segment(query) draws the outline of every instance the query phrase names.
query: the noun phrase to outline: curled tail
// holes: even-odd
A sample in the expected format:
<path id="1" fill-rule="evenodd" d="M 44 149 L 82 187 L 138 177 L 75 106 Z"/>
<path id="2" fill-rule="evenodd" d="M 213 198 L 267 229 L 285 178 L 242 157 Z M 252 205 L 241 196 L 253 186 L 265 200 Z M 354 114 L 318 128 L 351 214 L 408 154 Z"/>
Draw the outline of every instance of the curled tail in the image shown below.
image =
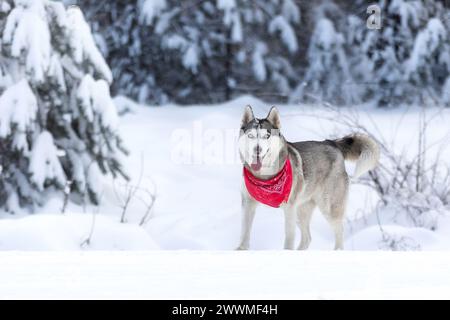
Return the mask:
<path id="1" fill-rule="evenodd" d="M 342 152 L 345 160 L 356 161 L 356 166 L 354 176 L 356 178 L 360 176 L 370 170 L 376 167 L 378 163 L 380 155 L 380 149 L 378 143 L 373 139 L 367 135 L 361 134 L 353 134 L 340 139 L 334 140 L 338 149 Z"/>

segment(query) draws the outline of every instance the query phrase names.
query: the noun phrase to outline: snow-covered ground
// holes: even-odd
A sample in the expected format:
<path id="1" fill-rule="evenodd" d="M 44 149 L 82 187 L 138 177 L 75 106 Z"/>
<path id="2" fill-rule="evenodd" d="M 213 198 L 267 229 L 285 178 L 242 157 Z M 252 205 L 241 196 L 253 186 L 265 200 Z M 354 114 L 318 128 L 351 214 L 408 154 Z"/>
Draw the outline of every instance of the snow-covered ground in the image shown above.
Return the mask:
<path id="1" fill-rule="evenodd" d="M 240 226 L 240 193 L 242 169 L 237 152 L 236 138 L 244 104 L 253 105 L 256 116 L 264 117 L 271 106 L 251 97 L 243 97 L 213 108 L 206 106 L 182 107 L 171 106 L 152 108 L 137 107 L 125 99 L 115 99 L 121 107 L 128 106 L 134 111 L 123 119 L 122 128 L 125 139 L 133 154 L 127 160 L 137 179 L 142 176 L 140 185 L 153 191 L 153 182 L 157 188 L 157 199 L 152 218 L 146 227 L 162 249 L 175 249 L 228 250 L 236 247 Z M 351 188 L 347 216 L 345 248 L 349 250 L 376 250 L 382 247 L 381 234 L 374 211 L 377 201 L 377 195 L 369 188 L 354 183 Z M 368 107 L 360 107 L 358 112 L 361 123 L 392 144 L 392 148 L 398 148 L 399 152 L 411 153 L 417 144 L 417 129 L 419 122 L 420 109 L 379 110 Z M 321 118 L 337 115 L 320 108 L 301 106 L 279 106 L 283 133 L 289 141 L 314 139 L 319 140 L 349 134 L 348 129 L 344 130 L 336 124 Z M 450 216 L 440 215 L 437 231 L 398 224 L 398 213 L 383 212 L 379 217 L 385 231 L 393 237 L 409 241 L 412 247 L 428 250 L 450 249 Z M 251 244 L 252 250 L 281 249 L 283 241 L 283 218 L 281 210 L 259 206 L 255 221 Z M 430 145 L 440 146 L 449 137 L 448 121 L 450 117 L 450 110 L 430 109 L 426 115 L 433 120 L 427 139 Z M 333 248 L 333 235 L 326 221 L 317 210 L 312 221 L 312 250 L 327 250 Z M 130 221 L 137 221 L 144 210 L 136 200 L 133 216 L 129 216 Z M 450 156 L 448 147 L 440 157 Z M 343 109 L 343 113 L 354 113 L 353 109 Z M 347 170 L 351 173 L 353 168 L 350 163 Z"/>
<path id="2" fill-rule="evenodd" d="M 255 251 L 244 252 L 220 251 L 153 251 L 149 252 L 91 252 L 69 253 L 58 252 L 12 253 L 0 253 L 0 298 L 85 299 L 257 299 L 387 299 L 395 298 L 426 299 L 450 299 L 450 278 L 448 274 L 450 255 L 433 252 L 367 252 L 345 251 L 341 252 Z"/>
<path id="3" fill-rule="evenodd" d="M 43 213 L 19 219 L 6 219 L 0 220 L 0 250 L 17 250 L 30 251 L 43 250 L 70 251 L 83 249 L 88 250 L 147 250 L 158 249 L 157 245 L 150 236 L 144 229 L 132 224 L 122 224 L 100 214 L 90 214 L 74 213 L 65 215 L 59 214 L 45 214 Z"/>
<path id="4" fill-rule="evenodd" d="M 197 106 L 187 107 L 169 106 L 149 108 L 137 105 L 123 97 L 115 98 L 119 109 L 131 109 L 121 120 L 120 131 L 131 154 L 124 160 L 132 180 L 128 183 L 107 178 L 103 182 L 102 203 L 100 207 L 69 204 L 65 213 L 61 213 L 64 196 L 53 194 L 42 208 L 33 214 L 23 211 L 12 214 L 0 212 L 0 250 L 42 250 L 35 253 L 0 253 L 0 297 L 49 297 L 198 298 L 267 298 L 408 297 L 413 298 L 450 297 L 450 284 L 447 272 L 450 267 L 450 255 L 423 251 L 450 250 L 450 214 L 440 213 L 435 231 L 401 223 L 401 212 L 382 212 L 377 219 L 374 209 L 377 203 L 377 195 L 367 187 L 356 184 L 351 185 L 345 232 L 345 249 L 352 252 L 332 252 L 333 236 L 328 224 L 318 211 L 313 215 L 311 248 L 306 252 L 281 252 L 283 240 L 283 216 L 281 210 L 263 207 L 258 208 L 251 239 L 251 249 L 259 251 L 240 252 L 232 251 L 237 245 L 240 227 L 240 193 L 242 169 L 237 152 L 236 139 L 243 106 L 251 103 L 257 117 L 264 117 L 270 106 L 254 98 L 245 96 L 218 106 Z M 420 110 L 412 108 L 386 111 L 363 106 L 358 109 L 360 121 L 392 143 L 392 147 L 408 154 L 416 146 Z M 290 141 L 332 138 L 349 133 L 335 123 L 316 117 L 337 116 L 324 109 L 304 106 L 279 106 L 284 136 Z M 429 109 L 428 116 L 434 116 L 427 140 L 437 145 L 449 137 L 450 110 Z M 378 218 L 383 229 L 391 238 L 406 242 L 406 248 L 422 250 L 408 253 L 362 252 L 384 248 Z M 138 253 L 88 252 L 72 252 L 76 250 L 142 250 Z M 156 195 L 156 201 L 143 226 L 139 225 L 147 211 L 151 193 Z M 135 190 L 127 207 L 123 209 L 128 193 Z M 444 150 L 441 157 L 449 157 L 449 150 Z M 51 253 L 44 250 L 71 251 Z M 59 295 L 67 286 L 72 289 Z M 355 110 L 342 108 L 343 113 Z"/>
<path id="5" fill-rule="evenodd" d="M 146 243 L 152 239 L 162 249 L 213 250 L 231 250 L 237 246 L 240 227 L 240 193 L 242 169 L 237 151 L 236 139 L 243 106 L 251 104 L 257 117 L 264 117 L 271 106 L 253 97 L 245 96 L 218 106 L 200 106 L 180 107 L 176 106 L 152 107 L 139 106 L 124 97 L 115 98 L 119 109 L 127 108 L 131 111 L 122 117 L 120 130 L 130 154 L 124 161 L 132 180 L 128 184 L 123 181 L 104 180 L 101 196 L 103 204 L 99 207 L 69 204 L 65 214 L 61 214 L 63 195 L 53 194 L 34 216 L 24 211 L 12 215 L 0 211 L 0 231 L 0 249 L 73 250 L 83 243 L 87 234 L 92 233 L 90 245 L 83 244 L 83 249 L 132 249 L 130 244 L 140 241 L 126 241 L 130 234 L 146 234 L 149 239 L 142 239 L 136 249 L 154 248 Z M 377 250 L 383 247 L 382 236 L 374 209 L 377 203 L 377 195 L 367 187 L 355 183 L 351 185 L 347 216 L 345 249 L 350 250 Z M 392 143 L 392 147 L 404 153 L 412 153 L 416 145 L 420 108 L 400 109 L 387 111 L 363 106 L 358 108 L 359 120 L 377 135 Z M 279 106 L 283 133 L 289 141 L 332 138 L 345 135 L 349 131 L 324 118 L 337 115 L 320 107 L 292 106 Z M 378 217 L 385 232 L 394 238 L 408 241 L 409 247 L 424 250 L 450 249 L 450 218 L 448 214 L 438 215 L 437 230 L 413 227 L 401 222 L 402 213 L 383 211 Z M 280 209 L 258 207 L 250 247 L 257 250 L 281 249 L 283 241 L 283 217 Z M 429 109 L 426 114 L 432 121 L 427 140 L 430 145 L 441 146 L 443 141 L 450 141 L 448 125 L 450 110 Z M 333 246 L 333 233 L 318 210 L 313 217 L 311 250 L 330 250 Z M 143 227 L 138 227 L 151 201 L 151 194 L 156 194 L 156 201 Z M 120 223 L 127 195 L 137 187 L 125 211 L 125 223 Z M 442 152 L 441 157 L 450 156 L 448 148 Z M 349 114 L 356 111 L 348 108 L 340 112 Z M 51 240 L 61 238 L 57 245 Z M 347 171 L 352 172 L 353 168 L 350 163 Z M 97 223 L 91 226 L 95 214 Z M 103 239 L 111 239 L 109 246 Z"/>

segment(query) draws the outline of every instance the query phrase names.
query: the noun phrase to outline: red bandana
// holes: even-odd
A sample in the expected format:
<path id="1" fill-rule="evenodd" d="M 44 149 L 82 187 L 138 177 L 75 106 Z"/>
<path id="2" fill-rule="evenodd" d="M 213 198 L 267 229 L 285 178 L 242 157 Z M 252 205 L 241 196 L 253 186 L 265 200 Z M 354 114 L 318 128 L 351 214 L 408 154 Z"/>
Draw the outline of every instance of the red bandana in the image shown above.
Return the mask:
<path id="1" fill-rule="evenodd" d="M 288 157 L 281 171 L 274 177 L 268 180 L 263 180 L 256 177 L 245 167 L 243 171 L 245 184 L 250 195 L 256 200 L 264 204 L 277 208 L 284 202 L 287 202 L 289 197 L 292 185 L 292 170 L 290 161 Z"/>

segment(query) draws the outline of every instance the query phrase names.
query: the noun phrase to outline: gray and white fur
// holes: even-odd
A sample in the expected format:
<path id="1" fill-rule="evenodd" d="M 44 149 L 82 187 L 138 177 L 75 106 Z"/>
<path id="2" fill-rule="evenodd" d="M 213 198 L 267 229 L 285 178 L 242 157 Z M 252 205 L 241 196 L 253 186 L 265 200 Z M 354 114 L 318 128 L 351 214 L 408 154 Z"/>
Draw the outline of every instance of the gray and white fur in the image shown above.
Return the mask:
<path id="1" fill-rule="evenodd" d="M 276 108 L 272 107 L 265 119 L 255 119 L 251 106 L 246 106 L 241 124 L 239 143 L 239 152 L 243 165 L 256 177 L 263 179 L 269 179 L 274 176 L 282 169 L 287 157 L 290 159 L 293 172 L 293 182 L 290 194 L 287 202 L 281 205 L 285 216 L 285 232 L 284 249 L 294 249 L 296 223 L 301 232 L 301 239 L 298 249 L 303 250 L 307 249 L 311 241 L 310 226 L 311 217 L 314 209 L 318 207 L 332 227 L 335 237 L 335 249 L 343 249 L 343 224 L 349 185 L 349 180 L 345 167 L 344 160 L 356 161 L 355 178 L 376 167 L 378 163 L 380 153 L 378 144 L 369 136 L 362 134 L 353 134 L 337 140 L 287 142 L 280 132 L 280 117 Z M 249 247 L 251 229 L 257 206 L 261 204 L 250 196 L 243 182 L 242 191 L 242 225 L 240 243 L 237 249 L 246 251 Z"/>

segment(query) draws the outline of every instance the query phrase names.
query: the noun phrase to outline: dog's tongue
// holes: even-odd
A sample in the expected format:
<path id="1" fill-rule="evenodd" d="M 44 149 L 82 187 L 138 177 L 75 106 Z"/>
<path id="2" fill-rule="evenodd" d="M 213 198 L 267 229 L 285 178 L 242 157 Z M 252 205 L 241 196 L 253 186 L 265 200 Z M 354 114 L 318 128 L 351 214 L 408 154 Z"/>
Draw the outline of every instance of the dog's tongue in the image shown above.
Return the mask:
<path id="1" fill-rule="evenodd" d="M 251 166 L 252 170 L 257 171 L 259 171 L 261 169 L 262 165 L 261 161 L 259 157 L 257 157 L 250 166 Z"/>

